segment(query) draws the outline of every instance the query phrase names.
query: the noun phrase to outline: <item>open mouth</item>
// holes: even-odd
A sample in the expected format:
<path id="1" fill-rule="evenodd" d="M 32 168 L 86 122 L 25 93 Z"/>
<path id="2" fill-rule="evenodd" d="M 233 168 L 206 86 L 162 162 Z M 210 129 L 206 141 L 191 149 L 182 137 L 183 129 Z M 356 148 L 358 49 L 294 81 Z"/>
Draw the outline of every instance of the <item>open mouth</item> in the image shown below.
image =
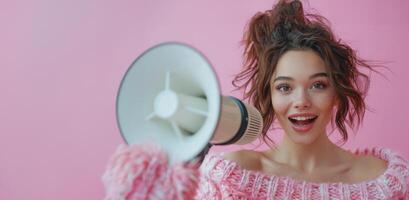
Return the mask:
<path id="1" fill-rule="evenodd" d="M 307 132 L 313 128 L 313 124 L 318 117 L 319 116 L 314 115 L 310 115 L 308 116 L 300 116 L 290 117 L 288 118 L 292 124 L 294 126 L 292 126 L 295 131 L 304 133 Z"/>
<path id="2" fill-rule="evenodd" d="M 288 119 L 295 125 L 307 125 L 312 123 L 316 120 L 318 116 L 311 116 L 307 117 L 289 117 Z"/>

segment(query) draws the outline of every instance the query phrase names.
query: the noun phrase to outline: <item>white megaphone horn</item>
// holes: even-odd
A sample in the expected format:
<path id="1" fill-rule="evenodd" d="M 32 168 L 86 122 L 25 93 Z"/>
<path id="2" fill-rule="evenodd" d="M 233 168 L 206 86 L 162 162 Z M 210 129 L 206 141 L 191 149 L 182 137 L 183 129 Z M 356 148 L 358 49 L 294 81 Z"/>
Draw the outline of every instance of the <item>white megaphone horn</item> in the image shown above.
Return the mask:
<path id="1" fill-rule="evenodd" d="M 259 112 L 253 107 L 233 97 L 221 96 L 217 77 L 210 64 L 200 52 L 189 46 L 179 43 L 162 43 L 147 50 L 134 61 L 123 78 L 118 92 L 116 108 L 117 119 L 120 131 L 125 141 L 129 144 L 137 144 L 151 142 L 159 144 L 168 154 L 170 162 L 191 160 L 201 153 L 210 144 L 218 145 L 235 144 L 247 144 L 256 139 L 262 131 L 263 121 Z"/>

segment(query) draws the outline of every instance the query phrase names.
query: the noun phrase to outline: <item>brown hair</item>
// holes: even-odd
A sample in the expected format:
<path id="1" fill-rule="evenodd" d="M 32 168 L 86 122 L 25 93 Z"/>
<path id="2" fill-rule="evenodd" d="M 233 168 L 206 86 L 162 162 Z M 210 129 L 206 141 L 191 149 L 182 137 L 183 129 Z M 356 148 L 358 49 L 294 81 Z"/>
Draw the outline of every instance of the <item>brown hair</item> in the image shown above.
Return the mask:
<path id="1" fill-rule="evenodd" d="M 243 37 L 244 51 L 244 70 L 237 74 L 232 82 L 236 89 L 244 89 L 244 99 L 248 99 L 260 112 L 263 118 L 264 125 L 262 133 L 264 142 L 266 138 L 272 142 L 272 140 L 267 136 L 267 132 L 274 120 L 274 111 L 271 100 L 271 91 L 270 80 L 276 68 L 277 63 L 279 59 L 286 51 L 293 50 L 297 50 L 310 49 L 318 53 L 325 63 L 331 83 L 334 87 L 338 98 L 338 103 L 335 118 L 336 125 L 342 137 L 343 142 L 347 142 L 348 136 L 346 125 L 353 128 L 361 124 L 366 109 L 366 105 L 364 101 L 369 85 L 369 77 L 358 70 L 359 66 L 374 72 L 373 68 L 364 60 L 358 58 L 355 51 L 345 43 L 335 37 L 328 24 L 328 20 L 317 14 L 304 14 L 303 6 L 301 2 L 296 0 L 292 1 L 280 0 L 272 9 L 264 12 L 260 12 L 253 16 L 247 26 Z M 237 83 L 244 81 L 241 85 Z"/>

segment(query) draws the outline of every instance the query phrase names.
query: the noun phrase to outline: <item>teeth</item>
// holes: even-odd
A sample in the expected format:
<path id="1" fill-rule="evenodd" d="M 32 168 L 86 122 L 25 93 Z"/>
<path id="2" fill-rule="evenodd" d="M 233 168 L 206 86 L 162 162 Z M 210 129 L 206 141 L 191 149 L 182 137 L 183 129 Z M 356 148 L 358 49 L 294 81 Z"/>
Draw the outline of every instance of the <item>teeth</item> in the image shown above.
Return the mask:
<path id="1" fill-rule="evenodd" d="M 300 116 L 298 117 L 291 117 L 291 119 L 298 120 L 298 121 L 302 121 L 312 119 L 316 117 L 314 116 Z"/>

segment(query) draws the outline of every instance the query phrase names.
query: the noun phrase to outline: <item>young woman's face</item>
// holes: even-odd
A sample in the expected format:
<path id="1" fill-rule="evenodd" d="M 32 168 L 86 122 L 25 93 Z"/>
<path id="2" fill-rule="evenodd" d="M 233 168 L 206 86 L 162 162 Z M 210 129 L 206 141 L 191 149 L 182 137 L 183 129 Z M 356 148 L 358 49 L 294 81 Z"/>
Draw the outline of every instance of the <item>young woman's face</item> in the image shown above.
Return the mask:
<path id="1" fill-rule="evenodd" d="M 306 144 L 311 144 L 320 136 L 326 133 L 326 127 L 332 117 L 332 112 L 336 102 L 336 94 L 334 88 L 330 83 L 324 62 L 317 53 L 311 50 L 290 50 L 281 56 L 277 64 L 277 68 L 271 80 L 272 102 L 276 117 L 289 138 L 295 143 Z"/>

